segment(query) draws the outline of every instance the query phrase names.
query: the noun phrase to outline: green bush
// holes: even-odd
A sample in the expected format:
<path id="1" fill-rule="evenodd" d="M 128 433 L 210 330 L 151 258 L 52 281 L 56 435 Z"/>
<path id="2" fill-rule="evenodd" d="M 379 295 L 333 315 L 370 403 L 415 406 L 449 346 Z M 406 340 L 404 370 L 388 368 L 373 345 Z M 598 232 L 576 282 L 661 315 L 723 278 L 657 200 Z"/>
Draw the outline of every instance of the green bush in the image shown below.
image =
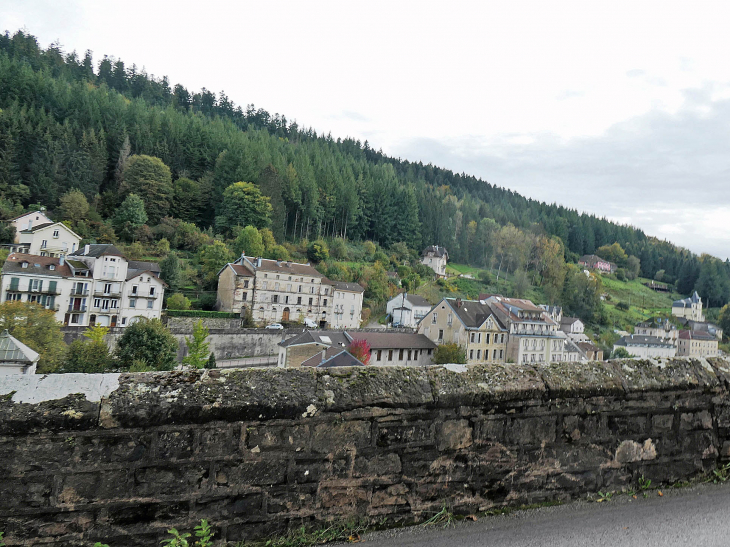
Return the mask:
<path id="1" fill-rule="evenodd" d="M 191 301 L 181 293 L 175 293 L 168 298 L 166 303 L 169 310 L 189 310 L 191 306 Z"/>

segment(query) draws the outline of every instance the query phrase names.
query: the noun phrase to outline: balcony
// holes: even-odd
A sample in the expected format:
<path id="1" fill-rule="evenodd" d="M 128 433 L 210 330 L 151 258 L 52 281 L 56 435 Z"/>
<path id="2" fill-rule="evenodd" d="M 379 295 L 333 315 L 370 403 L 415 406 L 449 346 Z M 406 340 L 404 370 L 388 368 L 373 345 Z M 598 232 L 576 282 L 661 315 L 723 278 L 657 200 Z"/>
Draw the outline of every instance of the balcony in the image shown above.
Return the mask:
<path id="1" fill-rule="evenodd" d="M 89 294 L 89 289 L 79 289 L 73 288 L 70 294 L 71 297 L 78 296 L 88 296 Z"/>
<path id="2" fill-rule="evenodd" d="M 121 290 L 117 289 L 106 292 L 102 289 L 95 289 L 94 292 L 94 296 L 96 297 L 119 298 L 121 295 Z"/>
<path id="3" fill-rule="evenodd" d="M 46 288 L 38 292 L 49 295 L 60 295 L 61 293 L 60 289 L 56 288 L 54 289 Z"/>
<path id="4" fill-rule="evenodd" d="M 73 304 L 68 306 L 68 313 L 85 313 L 87 310 L 87 305 L 75 306 Z"/>
<path id="5" fill-rule="evenodd" d="M 157 293 L 150 295 L 151 294 L 129 292 L 128 295 L 129 298 L 147 298 L 154 299 L 158 298 L 159 294 Z"/>

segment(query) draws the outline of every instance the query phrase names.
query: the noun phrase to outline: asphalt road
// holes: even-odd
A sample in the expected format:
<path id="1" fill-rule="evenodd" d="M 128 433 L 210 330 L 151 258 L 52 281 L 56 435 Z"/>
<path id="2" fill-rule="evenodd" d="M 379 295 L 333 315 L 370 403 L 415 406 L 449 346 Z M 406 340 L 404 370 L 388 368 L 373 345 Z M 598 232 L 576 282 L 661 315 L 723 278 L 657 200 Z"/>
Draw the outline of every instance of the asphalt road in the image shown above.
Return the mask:
<path id="1" fill-rule="evenodd" d="M 363 535 L 362 541 L 374 547 L 580 547 L 598 545 L 612 546 L 671 547 L 678 546 L 701 547 L 730 547 L 730 484 L 724 485 L 702 485 L 689 488 L 663 490 L 662 498 L 653 490 L 645 500 L 640 493 L 637 500 L 625 495 L 617 496 L 607 503 L 577 502 L 559 506 L 520 511 L 507 515 L 482 518 L 475 522 L 463 521 L 449 528 L 416 526 Z"/>

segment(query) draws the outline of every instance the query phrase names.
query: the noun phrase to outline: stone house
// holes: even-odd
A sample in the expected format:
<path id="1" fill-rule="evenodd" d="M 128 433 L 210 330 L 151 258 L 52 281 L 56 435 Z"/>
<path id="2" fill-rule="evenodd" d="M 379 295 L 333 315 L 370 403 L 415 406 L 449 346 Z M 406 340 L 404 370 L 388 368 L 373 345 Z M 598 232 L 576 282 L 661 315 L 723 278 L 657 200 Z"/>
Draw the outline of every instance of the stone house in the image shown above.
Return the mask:
<path id="1" fill-rule="evenodd" d="M 718 348 L 719 342 L 718 338 L 708 332 L 687 330 L 680 330 L 677 345 L 677 355 L 699 358 L 717 357 L 719 354 Z"/>
<path id="2" fill-rule="evenodd" d="M 700 322 L 704 322 L 705 318 L 702 312 L 703 306 L 702 301 L 696 290 L 692 296 L 684 299 L 674 301 L 672 305 L 672 315 L 676 317 L 689 319 L 690 320 Z"/>
<path id="3" fill-rule="evenodd" d="M 416 295 L 409 294 L 406 292 L 397 295 L 386 303 L 386 312 L 391 318 L 393 326 L 399 326 L 412 328 L 416 328 L 421 319 L 426 316 L 433 306 L 424 298 Z"/>
<path id="4" fill-rule="evenodd" d="M 362 309 L 363 288 L 356 284 L 330 281 L 309 264 L 244 256 L 234 262 L 227 264 L 218 273 L 217 307 L 220 311 L 239 313 L 245 308 L 250 308 L 255 321 L 263 323 L 311 320 L 323 327 L 336 325 L 341 328 L 351 328 L 359 326 Z"/>
<path id="5" fill-rule="evenodd" d="M 586 357 L 588 361 L 599 361 L 603 360 L 603 351 L 597 346 L 591 342 L 578 342 L 577 345 L 583 352 Z"/>
<path id="6" fill-rule="evenodd" d="M 323 352 L 331 348 L 340 351 L 349 347 L 351 340 L 344 331 L 332 331 L 306 330 L 301 333 L 279 343 L 279 353 L 277 366 L 281 368 L 294 368 L 302 366 L 304 362 L 317 355 L 322 355 Z"/>
<path id="7" fill-rule="evenodd" d="M 429 267 L 440 277 L 445 277 L 446 275 L 445 268 L 448 261 L 448 253 L 446 249 L 437 245 L 432 245 L 422 251 L 421 259 L 421 263 Z"/>
<path id="8" fill-rule="evenodd" d="M 434 306 L 418 325 L 418 333 L 425 335 L 429 340 L 438 345 L 455 343 L 466 349 L 467 364 L 488 363 L 504 363 L 507 357 L 508 330 L 487 302 L 445 298 Z"/>
<path id="9" fill-rule="evenodd" d="M 114 245 L 87 245 L 66 257 L 37 256 L 17 253 L 10 255 L 3 266 L 0 281 L 0 300 L 5 301 L 20 301 L 33 302 L 56 312 L 56 319 L 65 325 L 78 326 L 102 325 L 107 326 L 125 326 L 141 318 L 160 318 L 166 284 L 156 272 L 138 267 L 146 264 L 127 260 Z"/>
<path id="10" fill-rule="evenodd" d="M 677 350 L 677 346 L 654 336 L 637 335 L 636 334 L 621 337 L 613 346 L 614 351 L 618 348 L 623 348 L 632 356 L 640 359 L 653 358 L 664 358 L 675 357 Z"/>
<path id="11" fill-rule="evenodd" d="M 33 375 L 36 371 L 39 354 L 9 334 L 7 329 L 0 334 L 0 376 L 15 374 Z"/>

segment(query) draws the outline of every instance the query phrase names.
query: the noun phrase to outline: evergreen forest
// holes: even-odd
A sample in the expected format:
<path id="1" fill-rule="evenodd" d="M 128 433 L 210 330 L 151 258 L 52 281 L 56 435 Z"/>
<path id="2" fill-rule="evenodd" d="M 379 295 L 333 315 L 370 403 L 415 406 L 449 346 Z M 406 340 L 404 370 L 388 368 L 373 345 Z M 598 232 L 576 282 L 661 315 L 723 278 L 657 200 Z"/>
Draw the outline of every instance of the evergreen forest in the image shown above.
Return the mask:
<path id="1" fill-rule="evenodd" d="M 696 289 L 710 306 L 723 306 L 730 298 L 730 263 L 705 255 L 701 256 L 645 234 L 642 230 L 557 205 L 536 201 L 472 176 L 432 165 L 390 157 L 367 142 L 321 134 L 257 107 L 235 105 L 224 92 L 193 91 L 107 55 L 95 63 L 91 53 L 64 52 L 57 43 L 43 49 L 34 37 L 22 31 L 0 35 L 0 219 L 7 219 L 43 205 L 58 219 L 66 220 L 88 242 L 121 242 L 159 248 L 161 257 L 173 252 L 194 254 L 202 288 L 214 291 L 217 268 L 242 250 L 251 255 L 258 244 L 272 257 L 296 256 L 298 248 L 303 254 L 312 241 L 325 240 L 334 248 L 345 242 L 371 242 L 379 249 L 409 249 L 412 255 L 433 243 L 448 248 L 450 261 L 529 277 L 531 283 L 545 287 L 547 301 L 566 303 L 565 287 L 571 284 L 571 263 L 602 248 L 631 277 L 658 279 L 685 295 Z M 340 274 L 367 284 L 363 271 Z M 4 230 L 0 238 L 13 237 Z"/>

